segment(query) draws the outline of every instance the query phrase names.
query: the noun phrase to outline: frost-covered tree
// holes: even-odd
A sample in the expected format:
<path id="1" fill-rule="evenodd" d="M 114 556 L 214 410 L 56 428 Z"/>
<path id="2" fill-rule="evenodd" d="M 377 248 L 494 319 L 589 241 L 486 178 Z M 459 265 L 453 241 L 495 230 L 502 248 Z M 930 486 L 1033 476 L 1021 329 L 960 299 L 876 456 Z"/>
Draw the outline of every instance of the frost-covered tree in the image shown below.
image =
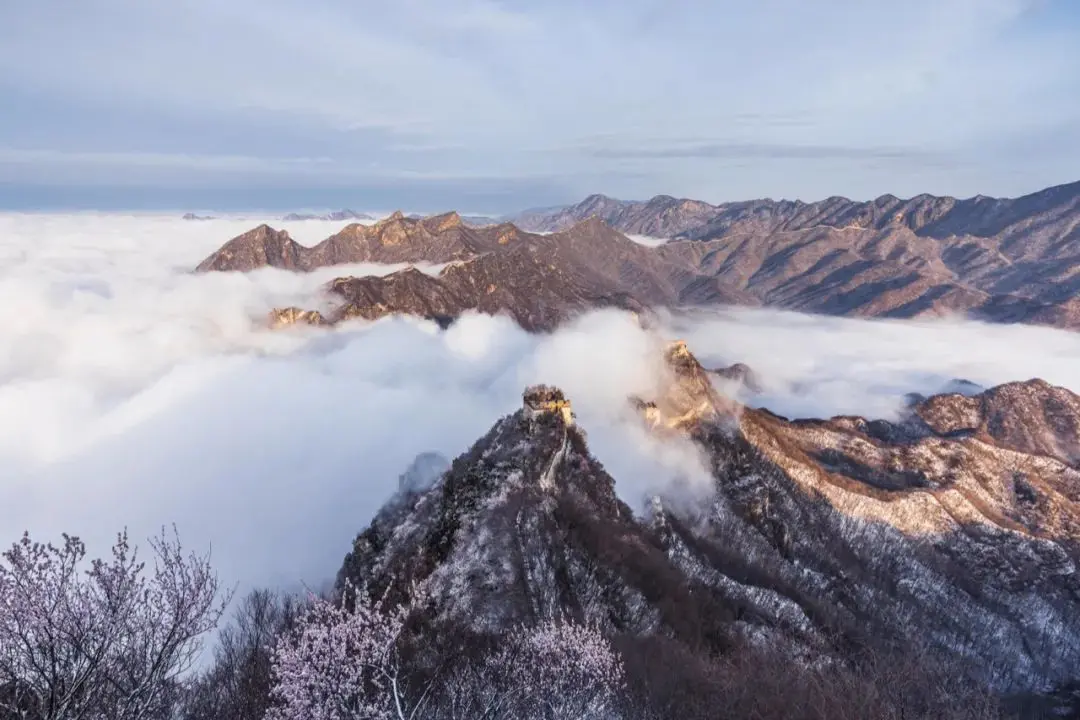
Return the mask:
<path id="1" fill-rule="evenodd" d="M 359 720 L 413 717 L 422 702 L 409 703 L 407 682 L 398 650 L 409 609 L 406 605 L 385 613 L 381 602 L 373 602 L 366 593 L 347 588 L 352 603 L 342 604 L 314 596 L 295 628 L 281 638 L 274 653 L 273 668 L 275 684 L 270 694 L 275 705 L 267 715 L 267 720 Z"/>
<path id="2" fill-rule="evenodd" d="M 85 564 L 86 548 L 78 538 L 64 534 L 62 546 L 33 542 L 28 534 L 0 556 L 0 708 L 5 716 L 27 720 L 145 720 L 164 716 L 180 679 L 195 661 L 206 635 L 216 626 L 228 601 L 228 593 L 221 593 L 208 556 L 186 555 L 174 530 L 171 538 L 165 532 L 149 542 L 154 554 L 152 569 L 138 559 L 138 550 L 129 543 L 126 532 L 119 535 L 108 560 L 97 559 Z"/>
<path id="3" fill-rule="evenodd" d="M 432 704 L 438 707 L 436 716 L 456 719 L 483 718 L 494 720 L 517 718 L 542 718 L 549 720 L 595 719 L 616 717 L 618 704 L 622 698 L 624 672 L 622 662 L 605 637 L 597 630 L 571 623 L 547 622 L 531 628 L 523 627 L 499 640 L 497 651 L 449 669 L 439 681 Z"/>
<path id="4" fill-rule="evenodd" d="M 600 632 L 568 623 L 548 623 L 532 628 L 522 628 L 499 639 L 497 650 L 469 660 L 414 672 L 401 660 L 405 625 L 413 606 L 401 606 L 390 611 L 363 593 L 348 590 L 353 603 L 341 604 L 315 597 L 296 628 L 281 639 L 274 656 L 275 685 L 271 694 L 276 705 L 267 716 L 268 720 L 406 720 L 423 717 L 470 718 L 544 718 L 548 720 L 611 717 L 624 680 L 621 660 Z"/>
<path id="5" fill-rule="evenodd" d="M 622 661 L 599 631 L 575 624 L 551 622 L 541 625 L 524 635 L 520 649 L 506 660 L 512 661 L 513 678 L 523 688 L 524 710 L 545 718 L 603 718 L 609 716 L 623 684 Z"/>

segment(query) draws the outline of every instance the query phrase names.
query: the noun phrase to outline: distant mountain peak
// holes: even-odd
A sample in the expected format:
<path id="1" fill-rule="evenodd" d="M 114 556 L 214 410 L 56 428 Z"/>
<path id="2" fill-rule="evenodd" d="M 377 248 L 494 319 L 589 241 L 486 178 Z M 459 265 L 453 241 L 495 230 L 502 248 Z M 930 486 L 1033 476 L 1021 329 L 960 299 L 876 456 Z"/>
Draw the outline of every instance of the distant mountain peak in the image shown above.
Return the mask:
<path id="1" fill-rule="evenodd" d="M 450 463 L 443 455 L 433 452 L 425 452 L 417 455 L 409 466 L 399 478 L 398 485 L 398 491 L 403 494 L 418 493 L 430 488 L 450 467 Z"/>
<path id="2" fill-rule="evenodd" d="M 423 221 L 425 225 L 432 226 L 435 232 L 442 232 L 452 228 L 462 227 L 464 224 L 463 220 L 459 213 L 455 211 L 448 212 L 426 218 Z"/>
<path id="3" fill-rule="evenodd" d="M 304 309 L 296 307 L 286 307 L 271 310 L 268 316 L 268 324 L 271 329 L 279 329 L 299 325 L 306 325 L 320 327 L 329 325 L 325 317 L 317 311 Z"/>
<path id="4" fill-rule="evenodd" d="M 631 398 L 631 402 L 643 413 L 645 419 L 654 429 L 673 430 L 683 430 L 701 426 L 730 428 L 734 419 L 738 417 L 742 407 L 737 401 L 719 392 L 712 382 L 710 375 L 690 350 L 686 342 L 682 340 L 674 340 L 665 346 L 662 355 L 666 372 L 658 389 L 658 396 L 651 398 Z"/>
<path id="5" fill-rule="evenodd" d="M 281 220 L 290 222 L 299 221 L 317 220 L 324 221 L 368 220 L 374 220 L 372 216 L 349 209 L 345 209 L 324 213 L 290 213 L 284 216 Z"/>
<path id="6" fill-rule="evenodd" d="M 601 193 L 594 193 L 587 196 L 580 204 L 594 204 L 598 202 L 622 202 L 615 198 Z"/>
<path id="7" fill-rule="evenodd" d="M 198 265 L 195 272 L 222 271 L 248 271 L 267 266 L 293 270 L 304 269 L 302 256 L 305 248 L 294 241 L 287 231 L 275 229 L 264 223 L 232 239 Z"/>

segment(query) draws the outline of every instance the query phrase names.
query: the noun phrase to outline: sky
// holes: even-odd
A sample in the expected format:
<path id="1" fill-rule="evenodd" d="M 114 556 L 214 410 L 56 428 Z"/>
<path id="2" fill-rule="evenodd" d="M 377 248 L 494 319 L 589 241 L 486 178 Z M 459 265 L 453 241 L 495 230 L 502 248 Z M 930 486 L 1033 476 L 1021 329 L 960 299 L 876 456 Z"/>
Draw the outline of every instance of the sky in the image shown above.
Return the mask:
<path id="1" fill-rule="evenodd" d="M 436 452 L 450 459 L 462 454 L 502 416 L 520 407 L 522 390 L 530 383 L 556 384 L 569 396 L 591 449 L 615 479 L 617 493 L 637 509 L 649 492 L 706 487 L 700 456 L 689 443 L 650 437 L 626 397 L 655 397 L 663 343 L 682 337 L 708 368 L 745 361 L 759 376 L 764 394 L 742 399 L 791 417 L 825 417 L 841 413 L 894 418 L 905 392 L 935 393 L 960 377 L 984 386 L 1038 377 L 1080 392 L 1080 334 L 1047 328 L 946 321 L 871 321 L 758 310 L 728 310 L 666 320 L 647 333 L 630 315 L 612 311 L 593 313 L 547 337 L 526 334 L 508 319 L 468 315 L 443 332 L 431 323 L 405 318 L 273 332 L 260 325 L 270 308 L 285 305 L 317 307 L 323 300 L 319 287 L 336 274 L 389 273 L 397 266 L 337 266 L 306 275 L 266 269 L 250 273 L 190 273 L 201 259 L 259 218 L 187 222 L 174 215 L 0 213 L 0 306 L 14 309 L 0 325 L 0 547 L 29 531 L 36 540 L 57 540 L 62 531 L 82 536 L 93 558 L 105 552 L 114 533 L 126 527 L 137 543 L 174 522 L 188 548 L 210 550 L 224 586 L 318 587 L 333 577 L 354 537 L 396 488 L 399 476 L 419 453 Z M 307 245 L 339 228 L 340 223 L 304 221 L 282 225 Z"/>
<path id="2" fill-rule="evenodd" d="M 165 3 L 140 0 L 7 0 L 0 10 L 0 207 L 23 209 L 88 208 L 107 209 L 394 208 L 496 212 L 575 201 L 594 191 L 634 200 L 662 193 L 717 202 L 758 197 L 817 199 L 838 194 L 864 200 L 882 194 L 1017 195 L 1076 179 L 1080 160 L 1080 12 L 1072 0 L 604 0 L 593 2 L 500 0 L 186 0 Z"/>

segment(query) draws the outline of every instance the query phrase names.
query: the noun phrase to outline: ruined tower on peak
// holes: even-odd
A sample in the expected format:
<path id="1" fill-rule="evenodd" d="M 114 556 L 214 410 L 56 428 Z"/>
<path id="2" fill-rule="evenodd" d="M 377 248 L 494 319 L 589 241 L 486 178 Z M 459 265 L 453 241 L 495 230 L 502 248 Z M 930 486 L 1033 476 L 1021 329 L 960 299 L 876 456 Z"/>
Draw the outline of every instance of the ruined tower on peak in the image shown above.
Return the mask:
<path id="1" fill-rule="evenodd" d="M 535 385 L 527 388 L 523 394 L 523 402 L 525 417 L 531 420 L 547 415 L 558 415 L 567 426 L 574 426 L 574 416 L 570 402 L 561 390 L 555 387 L 544 385 Z"/>

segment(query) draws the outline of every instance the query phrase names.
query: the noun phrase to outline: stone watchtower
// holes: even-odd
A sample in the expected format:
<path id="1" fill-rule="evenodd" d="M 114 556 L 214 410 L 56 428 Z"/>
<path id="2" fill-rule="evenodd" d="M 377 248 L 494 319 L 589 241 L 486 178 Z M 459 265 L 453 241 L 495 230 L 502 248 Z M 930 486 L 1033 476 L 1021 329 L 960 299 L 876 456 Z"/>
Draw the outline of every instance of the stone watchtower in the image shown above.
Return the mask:
<path id="1" fill-rule="evenodd" d="M 527 388 L 523 394 L 523 404 L 525 417 L 530 420 L 552 415 L 560 417 L 565 425 L 574 426 L 574 417 L 570 402 L 560 389 L 545 385 L 536 385 Z"/>

